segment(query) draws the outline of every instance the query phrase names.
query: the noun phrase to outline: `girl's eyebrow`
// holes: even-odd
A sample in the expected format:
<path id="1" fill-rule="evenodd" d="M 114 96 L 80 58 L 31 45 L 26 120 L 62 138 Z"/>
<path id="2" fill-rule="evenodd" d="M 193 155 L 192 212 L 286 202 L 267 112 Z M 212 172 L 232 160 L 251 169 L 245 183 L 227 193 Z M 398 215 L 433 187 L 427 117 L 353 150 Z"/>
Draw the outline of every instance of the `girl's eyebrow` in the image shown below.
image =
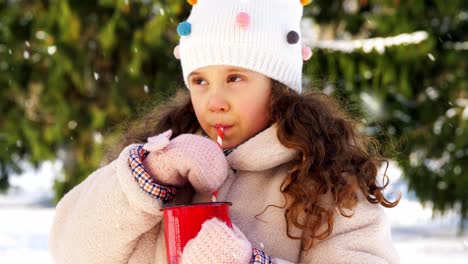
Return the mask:
<path id="1" fill-rule="evenodd" d="M 231 68 L 226 71 L 230 73 L 232 72 L 236 72 L 247 73 L 248 71 L 248 70 L 241 68 Z"/>
<path id="2" fill-rule="evenodd" d="M 200 73 L 199 73 L 195 71 L 191 73 L 190 74 L 188 77 L 189 78 L 192 76 L 200 75 Z"/>

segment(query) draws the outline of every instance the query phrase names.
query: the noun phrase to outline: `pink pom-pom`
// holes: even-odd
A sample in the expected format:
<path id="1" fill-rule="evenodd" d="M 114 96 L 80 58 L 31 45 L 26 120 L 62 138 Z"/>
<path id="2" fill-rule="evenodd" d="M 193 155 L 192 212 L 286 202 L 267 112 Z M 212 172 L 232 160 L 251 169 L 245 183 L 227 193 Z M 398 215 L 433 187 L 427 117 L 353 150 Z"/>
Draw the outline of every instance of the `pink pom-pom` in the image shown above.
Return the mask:
<path id="1" fill-rule="evenodd" d="M 242 28 L 247 28 L 249 26 L 250 22 L 250 17 L 248 13 L 244 12 L 239 12 L 236 18 L 236 20 L 237 24 Z"/>
<path id="2" fill-rule="evenodd" d="M 174 51 L 173 52 L 176 59 L 180 59 L 179 49 L 179 45 L 177 45 L 174 49 Z"/>
<path id="3" fill-rule="evenodd" d="M 304 61 L 305 61 L 309 60 L 312 56 L 312 52 L 310 48 L 310 47 L 305 46 L 303 47 L 302 48 L 302 56 Z"/>

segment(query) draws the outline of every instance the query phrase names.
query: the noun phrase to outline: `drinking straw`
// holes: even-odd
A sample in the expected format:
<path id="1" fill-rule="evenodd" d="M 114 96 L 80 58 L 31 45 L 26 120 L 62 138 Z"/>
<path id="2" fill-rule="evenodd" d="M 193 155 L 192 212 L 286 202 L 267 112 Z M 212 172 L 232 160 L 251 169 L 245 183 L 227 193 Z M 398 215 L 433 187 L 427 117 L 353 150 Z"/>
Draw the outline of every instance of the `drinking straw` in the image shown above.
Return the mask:
<path id="1" fill-rule="evenodd" d="M 217 127 L 217 142 L 218 146 L 222 149 L 223 140 L 224 136 L 224 128 L 222 127 Z M 212 194 L 211 200 L 212 202 L 216 202 L 217 200 L 217 191 L 214 191 Z"/>
<path id="2" fill-rule="evenodd" d="M 224 128 L 222 127 L 217 127 L 217 134 L 218 134 L 217 138 L 217 142 L 218 146 L 222 149 L 222 145 L 224 137 Z"/>

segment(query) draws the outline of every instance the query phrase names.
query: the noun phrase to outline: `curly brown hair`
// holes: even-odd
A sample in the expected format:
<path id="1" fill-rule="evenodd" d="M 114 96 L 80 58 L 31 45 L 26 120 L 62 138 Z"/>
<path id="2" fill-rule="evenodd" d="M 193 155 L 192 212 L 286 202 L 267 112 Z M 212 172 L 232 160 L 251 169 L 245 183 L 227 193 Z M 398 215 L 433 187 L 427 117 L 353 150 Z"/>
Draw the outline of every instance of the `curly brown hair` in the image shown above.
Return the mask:
<path id="1" fill-rule="evenodd" d="M 379 153 L 379 145 L 377 140 L 359 131 L 360 122 L 356 119 L 352 119 L 331 97 L 319 92 L 299 94 L 281 83 L 273 80 L 270 107 L 270 122 L 278 125 L 277 135 L 280 142 L 288 148 L 296 149 L 298 153 L 286 178 L 281 186 L 281 190 L 287 201 L 284 206 L 270 205 L 285 208 L 285 218 L 287 222 L 287 236 L 293 239 L 301 239 L 306 250 L 311 248 L 316 240 L 323 240 L 332 234 L 334 219 L 334 213 L 336 209 L 345 217 L 352 217 L 343 209 L 352 209 L 357 205 L 359 189 L 370 203 L 379 204 L 388 208 L 398 205 L 400 196 L 392 203 L 384 197 L 383 191 L 389 182 L 385 169 L 383 186 L 379 186 L 377 178 L 378 167 L 383 162 L 387 162 Z M 148 137 L 173 129 L 173 138 L 183 133 L 195 133 L 200 127 L 194 112 L 189 93 L 186 89 L 181 89 L 173 99 L 157 107 L 133 121 L 127 128 L 122 140 L 113 149 L 108 157 L 112 159 L 123 147 L 132 143 L 144 143 Z M 331 195 L 333 206 L 323 206 L 319 199 L 325 194 Z M 303 231 L 302 237 L 294 237 L 289 233 L 293 226 Z"/>

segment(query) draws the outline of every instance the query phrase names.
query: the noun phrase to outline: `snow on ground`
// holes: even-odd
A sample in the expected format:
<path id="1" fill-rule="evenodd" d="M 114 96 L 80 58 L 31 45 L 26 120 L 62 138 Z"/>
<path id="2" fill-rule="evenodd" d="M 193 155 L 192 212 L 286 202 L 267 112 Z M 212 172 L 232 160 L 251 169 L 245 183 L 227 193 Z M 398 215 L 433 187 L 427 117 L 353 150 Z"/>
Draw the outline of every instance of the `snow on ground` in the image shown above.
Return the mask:
<path id="1" fill-rule="evenodd" d="M 58 162 L 44 162 L 38 171 L 23 163 L 26 172 L 20 176 L 15 176 L 10 179 L 11 186 L 6 195 L 0 195 L 0 263 L 5 264 L 40 263 L 53 263 L 48 253 L 48 234 L 52 225 L 54 210 L 51 200 L 52 194 L 53 176 L 59 174 L 62 164 Z"/>
<path id="2" fill-rule="evenodd" d="M 48 253 L 48 233 L 51 228 L 54 210 L 53 208 L 33 208 L 29 207 L 23 208 L 8 207 L 6 208 L 0 208 L 0 263 L 5 264 L 48 263 L 53 263 Z"/>
<path id="3" fill-rule="evenodd" d="M 411 263 L 438 264 L 444 263 L 455 264 L 468 263 L 468 232 L 463 236 L 457 236 L 458 215 L 453 212 L 438 218 L 432 219 L 432 211 L 428 208 L 423 208 L 421 204 L 417 202 L 404 199 L 396 208 L 390 209 L 386 209 L 387 214 L 392 224 L 392 237 L 396 248 L 400 255 L 402 264 Z"/>
<path id="4" fill-rule="evenodd" d="M 19 177 L 12 178 L 12 187 L 6 195 L 0 195 L 0 263 L 4 264 L 43 263 L 53 263 L 48 252 L 48 234 L 52 224 L 54 209 L 50 202 L 51 198 L 52 175 L 56 175 L 62 166 L 58 163 L 45 163 L 38 172 L 33 170 Z M 456 236 L 457 231 L 458 217 L 456 213 L 450 212 L 442 217 L 432 218 L 432 210 L 424 207 L 414 199 L 414 195 L 406 191 L 406 187 L 397 170 L 389 170 L 388 175 L 392 176 L 392 184 L 389 188 L 394 191 L 401 191 L 403 195 L 401 202 L 395 209 L 385 209 L 392 226 L 393 241 L 400 255 L 402 264 L 418 263 L 433 264 L 446 263 L 455 264 L 468 263 L 468 232 L 463 236 Z"/>

